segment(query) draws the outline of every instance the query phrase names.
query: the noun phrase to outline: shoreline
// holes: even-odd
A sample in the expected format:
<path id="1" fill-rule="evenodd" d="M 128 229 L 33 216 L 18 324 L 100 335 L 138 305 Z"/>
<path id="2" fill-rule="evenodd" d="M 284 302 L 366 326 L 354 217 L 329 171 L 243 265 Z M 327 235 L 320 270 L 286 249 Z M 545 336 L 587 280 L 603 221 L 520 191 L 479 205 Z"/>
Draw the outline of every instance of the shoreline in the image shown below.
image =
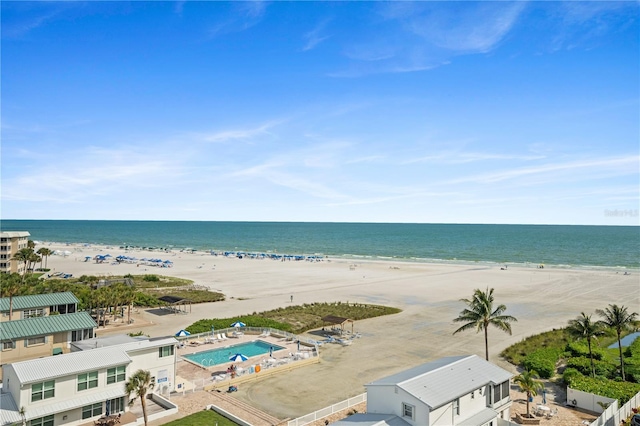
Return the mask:
<path id="1" fill-rule="evenodd" d="M 118 251 L 118 254 L 142 252 L 171 255 L 181 254 L 188 255 L 210 256 L 214 258 L 234 258 L 234 256 L 223 256 L 225 252 L 235 253 L 279 255 L 284 256 L 322 257 L 322 261 L 345 262 L 363 262 L 434 265 L 439 266 L 449 265 L 456 266 L 477 266 L 489 268 L 502 267 L 542 270 L 557 270 L 590 271 L 640 273 L 640 267 L 618 265 L 614 266 L 602 265 L 575 265 L 526 262 L 498 262 L 483 260 L 445 259 L 416 258 L 414 257 L 408 258 L 384 256 L 354 255 L 350 254 L 339 255 L 330 255 L 305 253 L 301 254 L 277 253 L 270 251 L 263 252 L 235 250 L 202 250 L 187 248 L 152 248 L 133 246 L 127 246 L 127 248 L 116 247 L 108 244 L 96 244 L 80 242 L 76 243 L 68 243 L 49 241 L 35 241 L 37 245 L 48 247 L 54 246 L 61 250 L 65 247 L 70 247 L 79 252 L 83 249 L 91 249 Z M 273 259 L 253 259 L 248 257 L 238 260 L 254 260 L 277 261 Z M 294 260 L 298 262 L 307 262 L 307 260 Z M 540 264 L 544 268 L 539 268 Z"/>

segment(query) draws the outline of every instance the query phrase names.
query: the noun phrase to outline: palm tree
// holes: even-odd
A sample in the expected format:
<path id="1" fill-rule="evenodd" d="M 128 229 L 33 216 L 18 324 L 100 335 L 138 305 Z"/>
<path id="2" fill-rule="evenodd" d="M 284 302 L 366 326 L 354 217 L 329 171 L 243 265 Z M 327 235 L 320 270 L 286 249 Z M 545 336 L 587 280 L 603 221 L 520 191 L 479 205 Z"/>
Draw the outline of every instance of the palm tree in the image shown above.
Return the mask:
<path id="1" fill-rule="evenodd" d="M 8 275 L 2 274 L 2 284 L 0 288 L 1 290 L 2 297 L 9 297 L 9 320 L 13 319 L 12 318 L 13 308 L 13 297 L 19 294 L 22 288 L 22 279 L 19 274 L 15 273 Z"/>
<path id="2" fill-rule="evenodd" d="M 621 376 L 623 381 L 625 381 L 624 361 L 621 343 L 621 332 L 627 330 L 636 322 L 638 314 L 634 312 L 632 313 L 628 313 L 627 308 L 623 306 L 619 306 L 615 304 L 611 304 L 606 309 L 602 310 L 599 309 L 595 311 L 599 316 L 603 317 L 602 324 L 607 327 L 616 331 L 618 343 L 621 368 Z"/>
<path id="3" fill-rule="evenodd" d="M 40 255 L 45 261 L 44 269 L 45 268 L 46 270 L 48 258 L 52 253 L 53 252 L 49 249 L 45 247 L 43 247 L 37 250 L 39 251 L 35 252 Z"/>
<path id="4" fill-rule="evenodd" d="M 544 385 L 541 381 L 537 380 L 539 377 L 537 373 L 538 372 L 526 370 L 512 380 L 517 383 L 522 391 L 526 393 L 527 397 L 527 417 L 531 417 L 530 412 L 530 401 L 531 397 L 536 396 L 540 390 L 544 389 Z"/>
<path id="5" fill-rule="evenodd" d="M 11 260 L 17 261 L 23 263 L 24 266 L 24 270 L 22 274 L 23 280 L 28 270 L 28 266 L 31 257 L 33 253 L 33 250 L 29 248 L 24 248 L 17 251 L 13 256 Z"/>
<path id="6" fill-rule="evenodd" d="M 517 322 L 516 318 L 512 316 L 502 315 L 507 309 L 504 304 L 499 305 L 494 310 L 493 305 L 494 299 L 493 294 L 494 288 L 488 289 L 484 292 L 476 288 L 472 299 L 460 299 L 469 306 L 463 310 L 458 317 L 454 319 L 454 322 L 467 322 L 455 331 L 454 335 L 459 332 L 475 328 L 477 332 L 484 331 L 486 360 L 489 361 L 488 344 L 488 326 L 492 325 L 503 331 L 511 335 L 511 327 L 510 322 Z"/>
<path id="7" fill-rule="evenodd" d="M 140 398 L 143 414 L 145 426 L 146 426 L 148 422 L 146 408 L 146 398 L 147 392 L 153 389 L 153 385 L 151 382 L 151 375 L 149 371 L 140 369 L 133 374 L 125 384 L 125 391 L 128 398 L 131 398 L 131 394 L 134 394 L 134 399 L 130 399 L 129 404 L 132 407 L 136 397 Z"/>
<path id="8" fill-rule="evenodd" d="M 570 320 L 568 330 L 571 335 L 577 338 L 585 338 L 587 341 L 591 365 L 592 375 L 595 379 L 595 369 L 592 351 L 592 340 L 603 334 L 602 324 L 599 322 L 593 322 L 590 315 L 587 316 L 583 311 L 576 319 Z"/>

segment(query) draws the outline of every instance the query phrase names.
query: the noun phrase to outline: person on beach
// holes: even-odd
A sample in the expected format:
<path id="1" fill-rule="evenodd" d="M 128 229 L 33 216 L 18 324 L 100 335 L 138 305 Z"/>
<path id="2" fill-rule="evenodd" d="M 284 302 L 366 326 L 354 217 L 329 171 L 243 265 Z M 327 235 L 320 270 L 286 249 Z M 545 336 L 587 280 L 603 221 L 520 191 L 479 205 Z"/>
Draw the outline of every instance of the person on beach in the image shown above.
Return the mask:
<path id="1" fill-rule="evenodd" d="M 293 295 L 291 295 L 290 298 L 291 304 L 293 301 Z"/>

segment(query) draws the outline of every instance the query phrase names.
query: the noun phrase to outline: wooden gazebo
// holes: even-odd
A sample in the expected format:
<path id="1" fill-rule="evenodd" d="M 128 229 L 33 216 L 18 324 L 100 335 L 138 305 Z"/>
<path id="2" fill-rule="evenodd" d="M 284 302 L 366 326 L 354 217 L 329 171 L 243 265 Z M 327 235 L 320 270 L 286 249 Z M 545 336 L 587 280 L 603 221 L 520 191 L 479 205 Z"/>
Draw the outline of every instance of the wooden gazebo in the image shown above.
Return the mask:
<path id="1" fill-rule="evenodd" d="M 190 299 L 174 296 L 167 295 L 157 298 L 160 300 L 165 302 L 169 304 L 174 313 L 182 312 L 181 306 L 184 306 L 184 313 L 187 313 L 186 309 L 187 303 L 189 306 L 189 313 L 191 313 L 191 306 L 192 302 Z"/>
<path id="2" fill-rule="evenodd" d="M 352 328 L 351 332 L 353 335 L 354 320 L 347 318 L 330 315 L 329 315 L 322 318 L 322 321 L 333 325 L 339 325 L 341 329 L 341 332 L 344 332 L 344 328 L 345 324 L 350 323 L 351 323 L 351 328 Z"/>

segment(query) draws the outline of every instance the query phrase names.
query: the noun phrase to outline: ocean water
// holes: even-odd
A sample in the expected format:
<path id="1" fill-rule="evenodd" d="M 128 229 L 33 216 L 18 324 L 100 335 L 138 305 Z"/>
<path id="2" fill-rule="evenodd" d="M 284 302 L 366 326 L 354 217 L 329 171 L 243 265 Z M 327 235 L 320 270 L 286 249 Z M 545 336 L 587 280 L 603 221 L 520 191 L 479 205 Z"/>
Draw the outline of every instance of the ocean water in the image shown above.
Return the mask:
<path id="1" fill-rule="evenodd" d="M 511 225 L 453 224 L 333 223 L 238 222 L 133 221 L 2 220 L 0 226 L 3 231 L 29 231 L 32 240 L 41 241 L 112 245 L 115 253 L 120 246 L 191 248 L 199 250 L 262 252 L 285 254 L 320 254 L 335 257 L 362 259 L 386 259 L 428 262 L 523 264 L 583 268 L 583 267 L 640 269 L 640 227 L 618 226 Z"/>

